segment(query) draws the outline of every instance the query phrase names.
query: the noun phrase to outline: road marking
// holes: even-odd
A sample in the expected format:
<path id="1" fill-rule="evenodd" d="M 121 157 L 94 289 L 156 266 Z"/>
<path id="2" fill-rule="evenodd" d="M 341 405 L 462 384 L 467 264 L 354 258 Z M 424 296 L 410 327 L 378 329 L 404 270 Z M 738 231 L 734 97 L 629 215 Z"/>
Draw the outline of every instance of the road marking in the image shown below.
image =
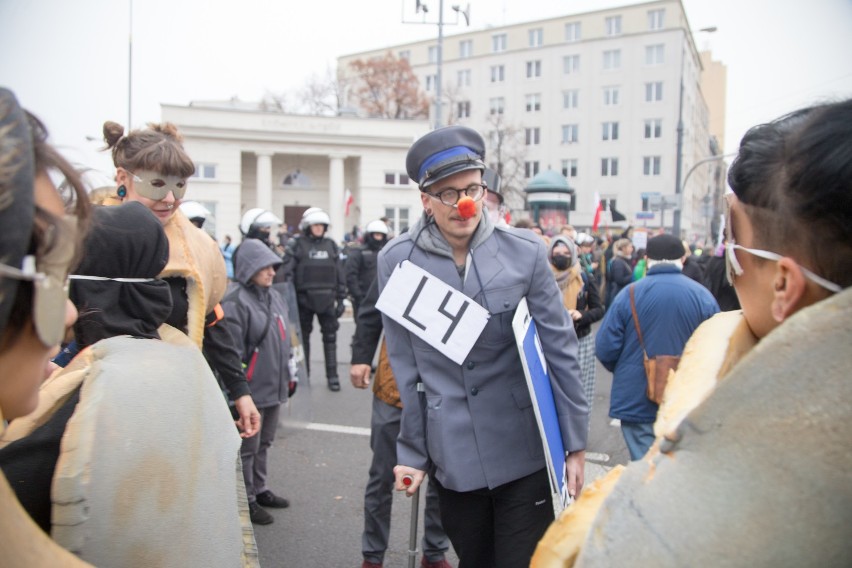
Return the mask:
<path id="1" fill-rule="evenodd" d="M 600 463 L 606 463 L 610 461 L 610 456 L 604 453 L 586 452 L 585 456 L 585 460 Z"/>
<path id="2" fill-rule="evenodd" d="M 370 428 L 356 427 L 329 424 L 315 423 L 308 423 L 306 429 L 311 430 L 347 434 L 366 436 L 370 436 Z"/>
<path id="3" fill-rule="evenodd" d="M 614 419 L 610 421 L 610 426 L 616 427 L 620 427 L 621 423 L 620 419 Z"/>

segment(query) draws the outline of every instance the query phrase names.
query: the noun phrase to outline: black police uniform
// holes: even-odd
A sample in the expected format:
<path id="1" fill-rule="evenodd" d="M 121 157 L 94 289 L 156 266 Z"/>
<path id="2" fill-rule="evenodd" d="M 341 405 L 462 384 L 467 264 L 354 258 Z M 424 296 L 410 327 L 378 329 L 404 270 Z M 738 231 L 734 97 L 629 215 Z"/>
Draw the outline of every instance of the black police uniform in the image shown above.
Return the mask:
<path id="1" fill-rule="evenodd" d="M 387 242 L 386 238 L 379 241 L 373 238 L 373 233 L 368 233 L 365 238 L 365 243 L 350 250 L 345 266 L 345 277 L 347 288 L 353 304 L 353 316 L 357 315 L 358 309 L 377 273 L 376 268 L 376 260 L 378 253 Z"/>
<path id="2" fill-rule="evenodd" d="M 336 351 L 336 333 L 339 328 L 338 320 L 344 309 L 345 285 L 338 247 L 332 240 L 324 236 L 317 238 L 309 234 L 305 234 L 290 239 L 287 244 L 284 259 L 283 271 L 287 279 L 293 282 L 296 292 L 306 363 L 310 372 L 310 337 L 313 327 L 313 319 L 316 314 L 321 329 L 327 377 L 329 388 L 336 391 L 340 389 L 338 377 Z"/>

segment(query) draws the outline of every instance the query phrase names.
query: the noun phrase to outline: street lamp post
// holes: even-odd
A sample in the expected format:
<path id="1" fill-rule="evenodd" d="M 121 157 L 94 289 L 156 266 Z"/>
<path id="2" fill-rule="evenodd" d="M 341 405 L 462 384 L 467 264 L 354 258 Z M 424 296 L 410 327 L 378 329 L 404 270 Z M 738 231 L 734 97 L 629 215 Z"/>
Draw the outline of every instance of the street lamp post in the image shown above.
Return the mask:
<path id="1" fill-rule="evenodd" d="M 458 23 L 458 14 L 463 15 L 466 23 L 469 27 L 470 21 L 470 7 L 469 3 L 463 11 L 458 4 L 451 7 L 457 13 L 456 21 L 449 24 L 444 23 L 444 0 L 439 0 L 438 17 L 437 25 L 438 27 L 438 36 L 436 66 L 437 64 L 435 87 L 436 91 L 435 120 L 434 128 L 439 128 L 442 124 L 442 84 L 443 40 L 443 29 L 444 25 L 454 25 Z M 415 14 L 423 12 L 424 16 L 424 21 L 407 21 L 403 18 L 403 23 L 416 23 L 420 24 L 431 23 L 425 21 L 425 14 L 429 11 L 427 5 L 420 0 L 416 0 L 416 7 Z"/>
<path id="2" fill-rule="evenodd" d="M 683 133 L 684 129 L 683 118 L 683 107 L 685 72 L 686 46 L 687 42 L 685 40 L 682 49 L 681 66 L 679 92 L 678 120 L 677 129 L 676 168 L 675 194 L 680 195 L 685 188 L 685 182 L 681 184 L 681 177 L 683 165 Z M 673 222 L 672 233 L 679 238 L 681 230 L 681 204 L 677 204 L 673 210 Z M 699 29 L 698 32 L 714 33 L 718 27 L 712 26 Z M 683 28 L 685 39 L 691 36 L 691 32 L 685 28 Z"/>

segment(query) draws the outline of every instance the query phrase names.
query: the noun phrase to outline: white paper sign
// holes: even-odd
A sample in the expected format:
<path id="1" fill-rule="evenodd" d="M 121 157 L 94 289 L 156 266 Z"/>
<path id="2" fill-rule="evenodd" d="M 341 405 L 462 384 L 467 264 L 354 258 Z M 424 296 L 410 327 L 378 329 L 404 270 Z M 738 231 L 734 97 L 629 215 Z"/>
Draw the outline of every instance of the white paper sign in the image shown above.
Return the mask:
<path id="1" fill-rule="evenodd" d="M 376 308 L 458 364 L 462 364 L 486 325 L 490 315 L 484 308 L 458 290 L 451 287 L 438 278 L 406 260 L 392 273 L 376 304 Z"/>

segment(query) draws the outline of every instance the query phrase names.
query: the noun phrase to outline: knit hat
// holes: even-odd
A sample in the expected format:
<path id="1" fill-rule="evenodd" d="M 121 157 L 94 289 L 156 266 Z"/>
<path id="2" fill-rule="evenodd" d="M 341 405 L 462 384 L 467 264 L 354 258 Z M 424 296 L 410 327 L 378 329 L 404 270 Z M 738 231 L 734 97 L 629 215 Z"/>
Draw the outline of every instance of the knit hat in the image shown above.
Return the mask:
<path id="1" fill-rule="evenodd" d="M 680 260 L 685 254 L 684 248 L 682 242 L 674 236 L 669 234 L 663 234 L 650 238 L 647 243 L 647 255 L 650 260 Z"/>

